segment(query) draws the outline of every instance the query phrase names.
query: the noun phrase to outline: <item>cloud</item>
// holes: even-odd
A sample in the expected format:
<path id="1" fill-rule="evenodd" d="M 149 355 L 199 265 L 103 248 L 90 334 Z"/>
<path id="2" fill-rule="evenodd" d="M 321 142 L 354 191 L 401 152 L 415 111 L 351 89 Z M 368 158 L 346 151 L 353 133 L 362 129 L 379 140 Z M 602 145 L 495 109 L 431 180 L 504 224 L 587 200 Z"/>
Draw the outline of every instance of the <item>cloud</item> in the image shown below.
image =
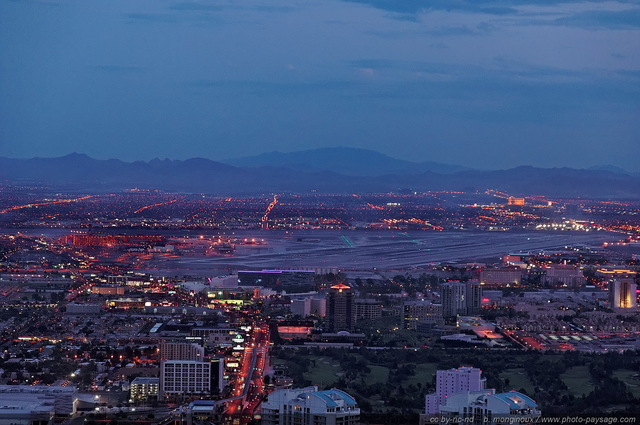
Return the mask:
<path id="1" fill-rule="evenodd" d="M 412 80 L 406 77 L 419 75 L 426 76 L 432 75 L 439 76 L 448 76 L 452 79 L 457 78 L 510 79 L 519 81 L 534 80 L 550 82 L 567 81 L 582 81 L 589 78 L 589 73 L 582 71 L 570 71 L 549 67 L 536 66 L 511 60 L 505 57 L 498 56 L 493 59 L 491 66 L 484 66 L 435 62 L 380 59 L 363 59 L 350 61 L 349 65 L 357 69 L 368 69 L 380 71 L 391 71 L 399 73 L 398 78 Z"/>
<path id="2" fill-rule="evenodd" d="M 408 15 L 412 15 L 433 10 L 448 11 L 463 11 L 480 13 L 494 15 L 510 15 L 519 13 L 516 8 L 508 6 L 509 2 L 486 2 L 470 0 L 431 0 L 433 1 L 420 0 L 342 0 L 344 1 L 364 4 L 379 9 L 400 14 Z M 486 5 L 486 3 L 495 3 Z"/>
<path id="3" fill-rule="evenodd" d="M 174 23 L 178 22 L 177 17 L 171 14 L 165 13 L 128 13 L 124 15 L 132 21 L 154 23 Z"/>
<path id="4" fill-rule="evenodd" d="M 401 30 L 372 30 L 366 33 L 391 40 L 396 39 L 406 39 L 407 37 L 426 36 L 441 38 L 468 36 L 480 36 L 487 35 L 496 30 L 495 25 L 486 22 L 482 22 L 476 25 L 466 25 L 462 24 L 456 25 L 446 25 L 430 29 L 421 29 L 417 30 L 413 29 Z M 439 47 L 446 47 L 442 45 Z"/>
<path id="5" fill-rule="evenodd" d="M 119 65 L 104 64 L 100 65 L 88 65 L 88 68 L 106 73 L 121 74 L 138 72 L 144 69 L 143 67 L 135 66 Z"/>
<path id="6" fill-rule="evenodd" d="M 618 75 L 628 79 L 639 80 L 636 82 L 640 83 L 640 70 L 622 70 L 617 72 Z"/>
<path id="7" fill-rule="evenodd" d="M 640 28 L 640 8 L 615 11 L 590 11 L 556 19 L 554 23 L 560 25 L 576 26 L 577 27 L 603 29 L 619 29 Z"/>
<path id="8" fill-rule="evenodd" d="M 213 91 L 220 92 L 226 91 L 259 94 L 281 95 L 306 94 L 315 92 L 322 93 L 330 92 L 339 93 L 345 91 L 349 91 L 362 85 L 360 83 L 352 81 L 337 81 L 297 82 L 286 81 L 280 82 L 248 80 L 219 80 L 201 79 L 188 82 L 185 86 L 199 89 L 209 89 Z M 207 90 L 203 90 L 202 94 L 207 95 Z"/>
<path id="9" fill-rule="evenodd" d="M 380 59 L 359 60 L 349 63 L 356 69 L 372 69 L 380 76 L 375 83 L 366 87 L 360 94 L 379 107 L 411 114 L 438 113 L 490 122 L 500 122 L 541 123 L 562 125 L 605 110 L 611 113 L 619 112 L 625 114 L 636 113 L 639 107 L 640 85 L 629 83 L 640 78 L 640 71 L 632 71 L 605 76 L 596 71 L 572 71 L 517 62 L 503 57 L 496 57 L 490 67 L 411 61 L 400 61 Z"/>
<path id="10" fill-rule="evenodd" d="M 220 5 L 208 3 L 188 2 L 182 2 L 170 6 L 169 9 L 179 11 L 220 11 L 226 9 L 227 7 Z"/>

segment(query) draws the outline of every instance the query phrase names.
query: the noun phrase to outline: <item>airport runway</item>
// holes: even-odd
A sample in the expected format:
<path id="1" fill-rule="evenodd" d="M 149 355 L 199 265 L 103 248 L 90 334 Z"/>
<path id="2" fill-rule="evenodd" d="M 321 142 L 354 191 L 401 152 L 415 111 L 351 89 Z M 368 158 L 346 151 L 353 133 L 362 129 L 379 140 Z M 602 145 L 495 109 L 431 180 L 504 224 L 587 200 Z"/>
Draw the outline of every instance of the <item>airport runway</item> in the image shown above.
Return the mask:
<path id="1" fill-rule="evenodd" d="M 211 276 L 213 270 L 228 271 L 243 268 L 264 268 L 297 269 L 327 267 L 357 270 L 370 270 L 409 269 L 441 262 L 469 262 L 481 260 L 497 261 L 505 253 L 519 251 L 535 251 L 561 248 L 567 245 L 583 245 L 600 246 L 603 242 L 619 240 L 619 235 L 602 232 L 537 232 L 533 231 L 511 232 L 481 232 L 473 231 L 417 232 L 371 231 L 295 231 L 291 232 L 254 230 L 250 231 L 236 231 L 235 235 L 264 239 L 267 244 L 255 246 L 238 246 L 234 256 L 218 257 L 186 257 L 172 258 L 152 265 L 151 272 L 169 275 L 186 274 Z"/>

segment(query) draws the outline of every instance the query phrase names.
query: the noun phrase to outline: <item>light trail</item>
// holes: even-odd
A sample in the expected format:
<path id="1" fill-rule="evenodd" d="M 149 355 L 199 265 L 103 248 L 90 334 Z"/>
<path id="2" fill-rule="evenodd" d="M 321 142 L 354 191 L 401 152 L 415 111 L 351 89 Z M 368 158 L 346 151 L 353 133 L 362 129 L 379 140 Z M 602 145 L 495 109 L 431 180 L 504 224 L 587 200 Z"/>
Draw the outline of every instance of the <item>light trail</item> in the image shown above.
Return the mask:
<path id="1" fill-rule="evenodd" d="M 263 230 L 264 229 L 268 229 L 268 216 L 275 206 L 277 205 L 278 201 L 278 194 L 274 195 L 273 200 L 268 206 L 261 220 Z"/>
<path id="2" fill-rule="evenodd" d="M 370 203 L 367 203 L 367 207 L 368 206 L 373 209 L 378 210 L 385 210 L 385 208 L 381 206 L 377 206 Z"/>
<path id="3" fill-rule="evenodd" d="M 166 202 L 158 203 L 145 206 L 142 207 L 135 211 L 134 210 L 134 214 L 137 214 L 147 209 L 164 205 L 168 205 L 177 202 L 177 199 L 176 199 Z"/>
<path id="4" fill-rule="evenodd" d="M 485 191 L 486 194 L 494 196 L 500 198 L 507 199 L 511 196 L 506 193 L 500 191 L 489 189 Z"/>
<path id="5" fill-rule="evenodd" d="M 116 196 L 112 194 L 106 195 L 90 195 L 78 198 L 57 200 L 55 201 L 37 203 L 29 204 L 22 205 L 9 207 L 3 210 L 0 210 L 0 214 L 2 214 L 21 209 L 50 205 L 78 202 L 84 200 L 97 197 L 106 196 Z"/>
<path id="6" fill-rule="evenodd" d="M 496 219 L 488 216 L 482 215 L 478 216 L 479 219 L 483 219 L 488 221 L 495 222 L 498 220 Z"/>
<path id="7" fill-rule="evenodd" d="M 427 221 L 414 218 L 408 219 L 383 219 L 380 221 L 386 224 L 386 225 L 391 227 L 400 225 L 411 224 L 422 226 L 426 226 L 434 230 L 440 231 L 444 230 L 443 227 L 431 224 Z"/>

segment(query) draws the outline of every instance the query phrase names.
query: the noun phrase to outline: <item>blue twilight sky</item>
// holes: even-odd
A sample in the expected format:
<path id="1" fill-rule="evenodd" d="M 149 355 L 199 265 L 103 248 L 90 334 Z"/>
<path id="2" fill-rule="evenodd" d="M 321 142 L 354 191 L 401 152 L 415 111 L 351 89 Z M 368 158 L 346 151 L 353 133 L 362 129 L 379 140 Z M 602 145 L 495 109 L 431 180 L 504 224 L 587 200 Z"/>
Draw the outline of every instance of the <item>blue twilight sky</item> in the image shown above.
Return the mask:
<path id="1" fill-rule="evenodd" d="M 636 0 L 609 1 L 557 0 L 245 0 L 192 1 L 146 0 L 14 0 L 0 0 L 0 157 L 51 157 L 79 151 L 96 158 L 140 159 L 205 157 L 217 160 L 277 150 L 286 152 L 320 147 L 347 146 L 373 149 L 398 158 L 446 162 L 482 168 L 506 168 L 519 165 L 588 167 L 607 163 L 640 172 L 640 2 Z"/>

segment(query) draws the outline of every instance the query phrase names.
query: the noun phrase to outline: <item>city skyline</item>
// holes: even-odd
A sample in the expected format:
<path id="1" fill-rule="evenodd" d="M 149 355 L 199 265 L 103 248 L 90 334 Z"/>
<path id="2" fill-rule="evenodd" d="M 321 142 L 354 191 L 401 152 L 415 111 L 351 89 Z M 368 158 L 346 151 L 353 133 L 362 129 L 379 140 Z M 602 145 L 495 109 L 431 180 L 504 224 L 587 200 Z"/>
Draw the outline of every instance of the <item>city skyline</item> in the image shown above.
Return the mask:
<path id="1" fill-rule="evenodd" d="M 0 285 L 0 419 L 6 423 L 41 425 L 313 425 L 571 423 L 634 423 L 640 411 L 640 19 L 639 0 L 217 0 L 16 0 L 0 2 Z"/>
<path id="2" fill-rule="evenodd" d="M 632 2 L 530 1 L 440 2 L 331 1 L 320 4 L 284 1 L 266 3 L 254 0 L 244 4 L 188 2 L 81 2 L 5 2 L 0 5 L 0 39 L 5 47 L 0 55 L 0 157 L 55 157 L 78 151 L 99 159 L 117 158 L 128 161 L 158 158 L 185 159 L 198 156 L 218 160 L 276 151 L 289 152 L 332 146 L 367 148 L 404 160 L 433 161 L 495 169 L 523 165 L 583 168 L 609 164 L 638 172 L 639 96 L 638 90 L 640 11 Z"/>

